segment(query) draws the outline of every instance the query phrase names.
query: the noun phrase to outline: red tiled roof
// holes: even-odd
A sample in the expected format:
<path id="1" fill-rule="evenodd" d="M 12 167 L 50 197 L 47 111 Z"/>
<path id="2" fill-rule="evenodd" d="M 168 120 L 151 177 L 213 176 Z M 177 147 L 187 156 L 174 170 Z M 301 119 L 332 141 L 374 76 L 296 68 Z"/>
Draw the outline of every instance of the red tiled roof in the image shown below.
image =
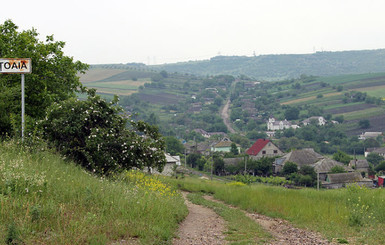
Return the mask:
<path id="1" fill-rule="evenodd" d="M 249 155 L 257 155 L 266 145 L 266 144 L 270 142 L 268 139 L 259 139 L 245 152 Z"/>

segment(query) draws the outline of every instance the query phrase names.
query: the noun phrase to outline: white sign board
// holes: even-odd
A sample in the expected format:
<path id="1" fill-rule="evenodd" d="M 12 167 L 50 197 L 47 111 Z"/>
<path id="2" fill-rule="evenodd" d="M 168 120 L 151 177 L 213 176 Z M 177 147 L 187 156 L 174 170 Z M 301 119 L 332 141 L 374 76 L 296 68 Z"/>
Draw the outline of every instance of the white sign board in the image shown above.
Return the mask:
<path id="1" fill-rule="evenodd" d="M 30 58 L 0 58 L 0 73 L 7 73 L 20 74 L 31 73 L 32 71 L 32 63 Z"/>

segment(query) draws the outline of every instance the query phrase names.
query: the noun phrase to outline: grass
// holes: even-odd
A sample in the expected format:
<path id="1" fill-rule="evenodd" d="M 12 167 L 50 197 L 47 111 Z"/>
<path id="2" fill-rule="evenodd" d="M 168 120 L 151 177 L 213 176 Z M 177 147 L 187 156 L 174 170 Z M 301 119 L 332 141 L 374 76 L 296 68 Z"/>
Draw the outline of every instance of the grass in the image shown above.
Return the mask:
<path id="1" fill-rule="evenodd" d="M 223 204 L 215 202 L 210 201 L 203 198 L 201 193 L 191 193 L 188 195 L 188 199 L 195 204 L 202 205 L 211 208 L 227 222 L 226 240 L 230 241 L 230 244 L 260 244 L 264 243 L 271 238 L 271 235 L 264 231 L 262 227 L 254 221 L 247 217 L 243 212 L 238 209 L 231 208 Z"/>
<path id="2" fill-rule="evenodd" d="M 0 243 L 17 244 L 107 244 L 132 239 L 137 243 L 148 244 L 170 244 L 178 227 L 178 223 L 187 215 L 187 210 L 182 197 L 160 179 L 144 175 L 129 172 L 114 180 L 110 180 L 96 176 L 86 171 L 56 154 L 50 152 L 45 149 L 29 148 L 11 141 L 0 143 Z"/>
<path id="3" fill-rule="evenodd" d="M 373 108 L 369 108 L 364 110 L 360 110 L 351 112 L 336 114 L 337 115 L 343 115 L 345 120 L 355 120 L 367 118 L 382 114 L 385 112 L 385 111 L 383 108 L 379 107 L 375 107 Z"/>
<path id="4" fill-rule="evenodd" d="M 345 189 L 331 190 L 324 190 L 318 191 L 314 189 L 304 189 L 296 190 L 259 184 L 242 187 L 243 186 L 234 186 L 217 182 L 201 181 L 196 179 L 187 178 L 179 183 L 180 188 L 186 190 L 213 193 L 215 198 L 223 201 L 229 204 L 237 206 L 242 209 L 288 220 L 300 228 L 308 228 L 321 233 L 330 240 L 347 240 L 354 244 L 385 244 L 385 239 L 382 234 L 382 228 L 385 222 L 385 192 L 381 189 L 376 189 L 372 190 L 353 186 Z"/>

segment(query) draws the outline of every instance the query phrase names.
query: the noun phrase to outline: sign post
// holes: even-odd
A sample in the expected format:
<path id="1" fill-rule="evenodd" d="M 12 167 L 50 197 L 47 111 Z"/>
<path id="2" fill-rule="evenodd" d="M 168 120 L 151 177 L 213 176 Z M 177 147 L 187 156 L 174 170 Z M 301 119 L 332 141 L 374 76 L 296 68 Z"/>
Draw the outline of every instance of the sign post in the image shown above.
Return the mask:
<path id="1" fill-rule="evenodd" d="M 27 73 L 31 73 L 32 71 L 32 63 L 30 58 L 0 58 L 0 73 L 9 74 L 21 74 L 21 127 L 21 131 L 22 141 L 24 141 L 24 137 L 25 119 L 24 117 L 25 113 L 25 94 L 24 90 L 25 84 L 25 74 Z"/>

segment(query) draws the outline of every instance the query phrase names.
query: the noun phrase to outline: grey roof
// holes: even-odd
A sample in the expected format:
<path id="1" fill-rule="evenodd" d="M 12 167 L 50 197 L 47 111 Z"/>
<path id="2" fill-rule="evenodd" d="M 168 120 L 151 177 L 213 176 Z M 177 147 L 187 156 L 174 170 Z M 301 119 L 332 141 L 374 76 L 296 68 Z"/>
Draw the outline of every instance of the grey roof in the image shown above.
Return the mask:
<path id="1" fill-rule="evenodd" d="M 365 159 L 360 159 L 358 160 L 352 160 L 349 162 L 349 166 L 354 166 L 357 168 L 355 169 L 369 168 L 369 164 L 367 160 Z"/>
<path id="2" fill-rule="evenodd" d="M 333 183 L 351 183 L 356 182 L 364 180 L 359 172 L 351 172 L 349 173 L 342 173 L 332 174 L 328 174 L 328 179 L 327 177 L 328 182 Z"/>
<path id="3" fill-rule="evenodd" d="M 240 157 L 236 158 L 225 158 L 223 159 L 225 166 L 232 165 L 236 165 L 240 162 L 244 161 L 244 158 L 243 157 Z"/>
<path id="4" fill-rule="evenodd" d="M 384 154 L 385 154 L 385 147 L 380 147 L 382 148 L 377 148 L 372 151 L 373 153 Z"/>
<path id="5" fill-rule="evenodd" d="M 281 157 L 285 159 L 284 161 L 285 163 L 290 161 L 295 163 L 300 167 L 306 165 L 310 165 L 315 163 L 321 159 L 325 158 L 324 157 L 316 152 L 311 148 L 306 148 L 304 149 L 296 150 L 292 151 L 284 156 L 285 157 Z"/>
<path id="6" fill-rule="evenodd" d="M 315 172 L 320 173 L 329 173 L 334 166 L 340 166 L 344 168 L 345 170 L 346 171 L 351 172 L 355 171 L 353 169 L 339 162 L 332 159 L 326 158 L 322 159 L 317 162 L 313 164 L 313 165 Z"/>

